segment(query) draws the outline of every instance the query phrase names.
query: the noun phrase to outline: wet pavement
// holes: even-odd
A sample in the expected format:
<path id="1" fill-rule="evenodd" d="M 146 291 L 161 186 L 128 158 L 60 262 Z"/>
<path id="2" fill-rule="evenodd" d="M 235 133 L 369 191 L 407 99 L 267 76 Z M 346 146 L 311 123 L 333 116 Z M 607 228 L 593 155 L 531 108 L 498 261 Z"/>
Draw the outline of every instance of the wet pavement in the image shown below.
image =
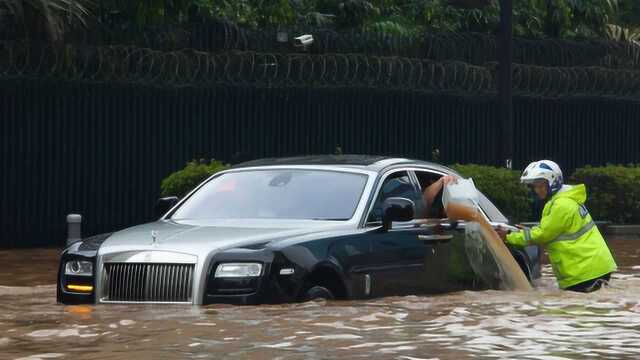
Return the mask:
<path id="1" fill-rule="evenodd" d="M 55 302 L 55 283 L 58 249 L 0 250 L 0 261 L 3 266 L 0 275 L 0 359 L 221 359 L 325 359 L 329 358 L 412 359 L 640 359 L 640 241 L 614 241 L 610 243 L 620 269 L 610 287 L 593 294 L 568 293 L 558 290 L 548 265 L 534 292 L 526 293 L 492 291 L 474 292 L 469 291 L 430 297 L 398 297 L 352 302 L 321 302 L 276 306 L 235 307 L 231 306 L 133 306 L 129 305 L 63 306 Z"/>

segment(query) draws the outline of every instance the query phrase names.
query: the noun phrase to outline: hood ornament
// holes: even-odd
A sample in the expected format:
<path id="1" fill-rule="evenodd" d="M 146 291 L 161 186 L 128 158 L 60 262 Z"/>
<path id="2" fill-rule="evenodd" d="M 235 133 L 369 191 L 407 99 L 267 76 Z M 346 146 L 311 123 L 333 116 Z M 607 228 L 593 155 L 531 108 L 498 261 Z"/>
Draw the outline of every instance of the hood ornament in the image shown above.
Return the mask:
<path id="1" fill-rule="evenodd" d="M 157 238 L 158 236 L 158 231 L 156 230 L 152 230 L 151 233 L 152 241 L 152 245 L 158 245 L 159 243 Z"/>

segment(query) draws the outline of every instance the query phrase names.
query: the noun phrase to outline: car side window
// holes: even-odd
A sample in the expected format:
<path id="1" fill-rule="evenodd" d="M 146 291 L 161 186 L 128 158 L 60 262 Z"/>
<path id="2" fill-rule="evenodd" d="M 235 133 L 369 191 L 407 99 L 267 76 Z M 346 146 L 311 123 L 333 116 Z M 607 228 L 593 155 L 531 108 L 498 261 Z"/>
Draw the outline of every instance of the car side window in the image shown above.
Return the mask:
<path id="1" fill-rule="evenodd" d="M 382 222 L 382 205 L 385 200 L 390 197 L 401 197 L 409 199 L 415 202 L 419 201 L 421 199 L 421 195 L 416 190 L 407 171 L 399 171 L 388 176 L 384 181 L 378 193 L 373 207 L 366 222 Z"/>
<path id="2" fill-rule="evenodd" d="M 420 202 L 421 205 L 416 204 L 416 208 L 422 207 L 425 213 L 423 217 L 429 218 L 440 219 L 448 218 L 444 209 L 442 201 L 442 191 L 440 191 L 435 198 L 430 208 L 426 210 L 426 205 L 423 198 Z M 480 200 L 480 207 L 490 221 L 508 223 L 509 221 L 495 206 L 485 195 L 479 192 Z M 426 188 L 437 181 L 443 175 L 426 170 L 416 170 L 414 172 L 420 185 L 420 191 L 424 192 Z"/>
<path id="3" fill-rule="evenodd" d="M 447 217 L 443 207 L 442 200 L 442 191 L 440 191 L 434 199 L 432 204 L 431 204 L 430 208 L 426 209 L 426 203 L 423 197 L 420 202 L 422 206 L 423 217 L 439 219 Z M 436 173 L 424 170 L 416 170 L 415 173 L 421 188 L 421 192 L 423 192 L 431 185 L 438 181 L 443 175 Z"/>

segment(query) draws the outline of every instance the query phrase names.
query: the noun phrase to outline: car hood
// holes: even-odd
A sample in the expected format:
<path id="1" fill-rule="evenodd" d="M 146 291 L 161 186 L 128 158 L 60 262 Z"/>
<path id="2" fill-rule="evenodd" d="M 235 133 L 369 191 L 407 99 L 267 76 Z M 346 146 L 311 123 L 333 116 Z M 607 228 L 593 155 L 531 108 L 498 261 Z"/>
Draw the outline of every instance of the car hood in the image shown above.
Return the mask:
<path id="1" fill-rule="evenodd" d="M 197 255 L 223 249 L 266 243 L 275 240 L 310 234 L 323 231 L 343 229 L 350 227 L 343 222 L 331 221 L 281 221 L 249 220 L 163 220 L 136 226 L 114 233 L 100 247 L 99 254 L 105 254 L 126 251 L 144 250 L 167 251 L 173 251 Z"/>

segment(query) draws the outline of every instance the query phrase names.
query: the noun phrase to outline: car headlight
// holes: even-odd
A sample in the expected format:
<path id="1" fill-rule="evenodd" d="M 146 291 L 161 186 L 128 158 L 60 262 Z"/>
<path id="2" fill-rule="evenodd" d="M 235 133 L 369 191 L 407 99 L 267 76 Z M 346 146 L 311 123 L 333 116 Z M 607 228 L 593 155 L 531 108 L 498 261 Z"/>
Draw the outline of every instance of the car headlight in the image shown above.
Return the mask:
<path id="1" fill-rule="evenodd" d="M 73 260 L 65 262 L 65 275 L 80 276 L 93 276 L 93 266 L 92 262 L 88 261 L 78 260 Z"/>
<path id="2" fill-rule="evenodd" d="M 262 264 L 258 263 L 222 263 L 217 266 L 215 273 L 215 278 L 236 277 L 257 277 L 261 275 L 262 269 Z"/>

